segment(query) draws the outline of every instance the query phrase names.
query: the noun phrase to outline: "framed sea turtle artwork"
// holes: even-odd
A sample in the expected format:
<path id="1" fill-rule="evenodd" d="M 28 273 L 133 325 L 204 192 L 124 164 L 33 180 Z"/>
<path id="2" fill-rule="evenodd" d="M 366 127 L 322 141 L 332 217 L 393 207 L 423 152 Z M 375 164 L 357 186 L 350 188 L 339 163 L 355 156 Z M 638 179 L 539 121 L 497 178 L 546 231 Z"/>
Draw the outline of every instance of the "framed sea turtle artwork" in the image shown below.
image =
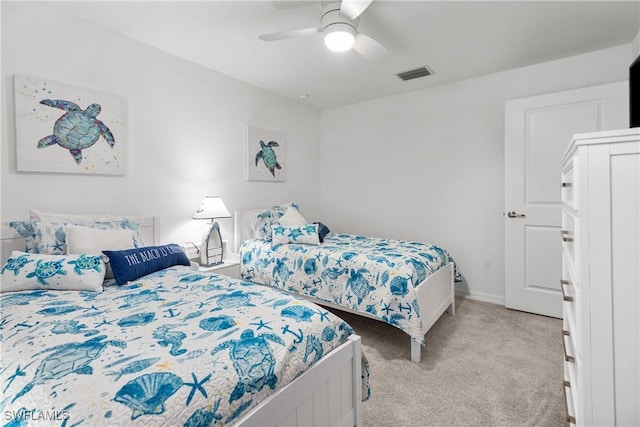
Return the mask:
<path id="1" fill-rule="evenodd" d="M 247 181 L 261 181 L 282 182 L 286 181 L 287 169 L 286 153 L 287 139 L 284 133 L 248 126 L 247 131 Z"/>
<path id="2" fill-rule="evenodd" d="M 127 171 L 128 138 L 127 125 L 127 100 L 119 96 L 56 82 L 47 79 L 17 74 L 14 77 L 15 103 L 17 172 L 35 172 L 106 175 L 125 175 Z"/>

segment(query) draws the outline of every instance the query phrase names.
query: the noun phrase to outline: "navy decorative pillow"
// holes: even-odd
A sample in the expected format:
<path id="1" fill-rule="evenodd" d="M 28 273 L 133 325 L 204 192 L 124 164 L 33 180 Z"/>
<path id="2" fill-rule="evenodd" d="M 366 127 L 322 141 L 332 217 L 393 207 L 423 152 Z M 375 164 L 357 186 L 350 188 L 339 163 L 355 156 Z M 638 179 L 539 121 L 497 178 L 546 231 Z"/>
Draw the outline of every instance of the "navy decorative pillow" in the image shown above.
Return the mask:
<path id="1" fill-rule="evenodd" d="M 109 259 L 113 272 L 116 285 L 121 285 L 127 282 L 166 268 L 176 265 L 190 266 L 189 259 L 180 246 L 176 244 L 167 244 L 169 245 L 143 247 L 117 251 L 102 251 Z"/>
<path id="2" fill-rule="evenodd" d="M 318 229 L 319 241 L 322 243 L 324 241 L 324 237 L 330 232 L 330 229 L 324 224 L 320 222 L 315 222 L 313 223 L 318 225 Z"/>

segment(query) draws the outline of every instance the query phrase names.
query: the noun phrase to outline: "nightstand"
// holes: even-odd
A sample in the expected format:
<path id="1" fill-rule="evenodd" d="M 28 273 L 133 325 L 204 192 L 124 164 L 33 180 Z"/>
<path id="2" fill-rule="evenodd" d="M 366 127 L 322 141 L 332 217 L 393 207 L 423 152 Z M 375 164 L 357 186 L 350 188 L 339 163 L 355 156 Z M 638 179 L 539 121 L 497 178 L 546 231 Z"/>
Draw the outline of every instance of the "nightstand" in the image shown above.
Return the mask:
<path id="1" fill-rule="evenodd" d="M 200 258 L 198 255 L 196 246 L 192 244 L 190 245 L 186 243 L 182 245 L 190 260 L 194 269 L 198 270 L 199 272 L 203 272 L 219 274 L 238 279 L 240 278 L 240 259 L 239 255 L 227 250 L 227 241 L 223 241 L 224 251 L 224 256 L 223 263 L 216 265 L 207 267 L 207 266 L 200 265 Z"/>
<path id="2" fill-rule="evenodd" d="M 199 271 L 224 275 L 232 278 L 239 279 L 240 277 L 240 264 L 239 260 L 231 259 L 225 259 L 222 264 L 207 267 L 205 266 L 199 266 Z"/>

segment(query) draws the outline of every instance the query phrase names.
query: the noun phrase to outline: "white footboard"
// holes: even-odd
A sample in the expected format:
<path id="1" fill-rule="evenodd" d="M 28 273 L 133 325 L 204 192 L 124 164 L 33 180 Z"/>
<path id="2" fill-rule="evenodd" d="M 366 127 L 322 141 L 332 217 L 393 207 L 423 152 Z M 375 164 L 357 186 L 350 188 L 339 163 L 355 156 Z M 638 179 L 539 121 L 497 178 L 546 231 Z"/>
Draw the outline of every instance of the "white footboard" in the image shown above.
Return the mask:
<path id="1" fill-rule="evenodd" d="M 417 298 L 420 309 L 420 315 L 423 320 L 424 331 L 428 331 L 443 313 L 448 309 L 450 314 L 455 314 L 454 272 L 454 267 L 453 263 L 449 263 L 428 277 L 415 288 Z M 411 339 L 411 361 L 419 364 L 421 356 L 421 344 L 413 339 Z"/>
<path id="2" fill-rule="evenodd" d="M 359 335 L 351 335 L 348 341 L 319 360 L 314 366 L 292 382 L 265 400 L 238 421 L 237 426 L 362 426 L 362 399 L 361 344 Z"/>

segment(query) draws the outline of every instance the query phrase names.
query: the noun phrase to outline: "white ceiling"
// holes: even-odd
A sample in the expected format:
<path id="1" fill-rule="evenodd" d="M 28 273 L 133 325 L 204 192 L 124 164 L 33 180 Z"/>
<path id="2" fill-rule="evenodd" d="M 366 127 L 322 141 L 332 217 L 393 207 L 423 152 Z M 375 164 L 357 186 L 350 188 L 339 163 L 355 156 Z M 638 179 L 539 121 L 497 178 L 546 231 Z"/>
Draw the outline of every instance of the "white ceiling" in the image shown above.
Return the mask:
<path id="1" fill-rule="evenodd" d="M 218 71 L 268 91 L 319 109 L 324 109 L 428 87 L 631 42 L 638 32 L 640 25 L 640 1 L 383 1 L 377 0 L 361 15 L 359 30 L 375 38 L 391 51 L 392 59 L 381 65 L 370 63 L 354 52 L 332 53 L 324 47 L 321 34 L 295 39 L 267 42 L 258 39 L 259 34 L 318 26 L 322 7 L 320 1 L 198 1 L 49 3 L 60 11 L 65 8 L 83 18 L 178 56 Z M 395 73 L 426 65 L 436 73 L 432 76 L 403 83 Z M 308 98 L 299 100 L 299 93 L 309 94 Z"/>

